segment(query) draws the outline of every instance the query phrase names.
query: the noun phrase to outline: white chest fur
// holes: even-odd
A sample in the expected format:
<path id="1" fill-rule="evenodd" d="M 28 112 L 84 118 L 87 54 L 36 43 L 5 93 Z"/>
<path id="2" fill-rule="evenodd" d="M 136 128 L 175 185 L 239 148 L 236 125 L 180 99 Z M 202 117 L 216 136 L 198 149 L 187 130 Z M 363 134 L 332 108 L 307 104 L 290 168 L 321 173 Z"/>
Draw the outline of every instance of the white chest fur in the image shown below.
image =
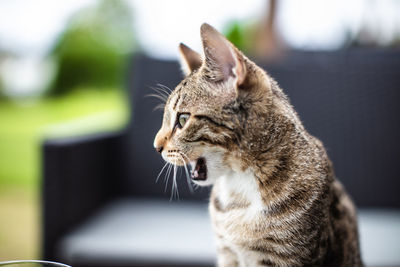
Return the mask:
<path id="1" fill-rule="evenodd" d="M 218 232 L 222 232 L 221 234 L 230 236 L 237 234 L 232 230 L 247 226 L 246 228 L 258 221 L 258 218 L 263 210 L 264 206 L 256 179 L 252 172 L 248 171 L 238 173 L 233 171 L 217 179 L 213 194 L 217 198 L 222 209 L 228 208 L 223 212 L 218 211 L 212 202 L 210 208 L 210 213 Z M 232 204 L 237 202 L 246 203 L 245 207 L 239 207 L 228 209 Z"/>
<path id="2" fill-rule="evenodd" d="M 234 201 L 234 196 L 240 196 L 248 202 L 250 203 L 250 209 L 254 211 L 260 210 L 263 206 L 258 184 L 255 177 L 251 171 L 247 171 L 239 173 L 235 172 L 232 172 L 228 175 L 221 176 L 218 182 L 219 182 L 219 189 L 218 196 L 220 200 L 222 205 L 228 205 L 232 201 Z"/>
<path id="3" fill-rule="evenodd" d="M 265 208 L 262 200 L 257 181 L 253 174 L 248 171 L 239 173 L 232 172 L 217 179 L 213 191 L 213 200 L 218 199 L 219 210 L 215 202 L 210 202 L 210 213 L 214 230 L 216 234 L 216 241 L 219 248 L 228 248 L 235 253 L 240 266 L 256 266 L 259 259 L 255 252 L 251 252 L 243 249 L 242 245 L 259 237 L 254 235 L 258 231 L 254 231 L 259 223 L 261 214 Z M 236 206 L 232 204 L 237 202 L 246 204 L 242 206 Z"/>

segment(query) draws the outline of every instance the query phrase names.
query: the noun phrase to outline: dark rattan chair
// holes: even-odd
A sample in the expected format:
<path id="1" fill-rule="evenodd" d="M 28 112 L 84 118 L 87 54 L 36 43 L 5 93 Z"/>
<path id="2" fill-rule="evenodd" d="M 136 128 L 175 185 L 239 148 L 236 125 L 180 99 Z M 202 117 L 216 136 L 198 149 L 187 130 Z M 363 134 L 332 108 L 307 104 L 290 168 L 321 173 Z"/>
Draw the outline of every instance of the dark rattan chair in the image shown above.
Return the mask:
<path id="1" fill-rule="evenodd" d="M 162 159 L 154 150 L 152 146 L 154 136 L 161 124 L 162 112 L 153 112 L 158 100 L 144 96 L 152 92 L 149 88 L 160 83 L 173 89 L 182 77 L 177 62 L 156 60 L 142 55 L 136 55 L 129 73 L 128 86 L 132 114 L 128 126 L 120 132 L 57 140 L 44 140 L 43 149 L 43 249 L 44 259 L 62 261 L 77 266 L 210 266 L 214 264 L 215 254 L 207 212 L 207 206 L 209 190 L 205 187 L 191 194 L 184 178 L 179 181 L 180 199 L 169 202 L 170 192 L 164 192 L 164 182 L 155 183 L 156 178 L 163 165 Z M 394 239 L 400 230 L 400 217 L 396 209 L 400 209 L 399 179 L 397 165 L 400 161 L 399 126 L 400 55 L 399 51 L 347 50 L 336 52 L 290 52 L 280 61 L 264 67 L 279 83 L 291 100 L 308 130 L 323 141 L 334 164 L 337 176 L 344 184 L 361 210 L 361 234 L 363 254 L 368 265 L 400 265 L 399 253 L 391 253 L 400 247 Z M 375 251 L 378 244 L 382 247 L 381 251 Z"/>

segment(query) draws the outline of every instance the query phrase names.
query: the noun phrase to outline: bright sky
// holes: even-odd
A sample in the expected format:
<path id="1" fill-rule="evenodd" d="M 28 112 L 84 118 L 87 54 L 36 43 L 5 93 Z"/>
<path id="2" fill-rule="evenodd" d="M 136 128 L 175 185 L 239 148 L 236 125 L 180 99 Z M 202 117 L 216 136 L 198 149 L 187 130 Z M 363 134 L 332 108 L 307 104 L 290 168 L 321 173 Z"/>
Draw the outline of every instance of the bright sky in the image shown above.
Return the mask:
<path id="1" fill-rule="evenodd" d="M 368 22 L 384 42 L 393 39 L 393 34 L 400 31 L 400 1 L 392 0 L 381 0 L 377 1 L 355 0 L 350 1 L 344 0 L 329 1 L 311 0 L 284 0 L 279 2 L 279 16 L 278 25 L 280 33 L 291 45 L 297 48 L 306 48 L 333 49 L 339 47 L 346 35 L 346 30 L 351 33 L 357 32 L 362 21 Z M 179 42 L 183 42 L 196 49 L 200 49 L 199 27 L 203 22 L 207 22 L 221 30 L 229 20 L 236 19 L 257 18 L 265 8 L 266 1 L 262 0 L 203 0 L 199 1 L 177 0 L 128 0 L 134 8 L 134 25 L 138 39 L 148 53 L 165 58 L 175 58 L 177 54 L 177 46 Z M 69 16 L 80 8 L 95 2 L 95 0 L 65 0 L 61 1 L 47 0 L 13 0 L 0 2 L 0 47 L 6 48 L 21 54 L 36 55 L 41 55 L 45 54 L 63 28 Z"/>
<path id="2" fill-rule="evenodd" d="M 96 3 L 96 0 L 10 0 L 0 2 L 0 50 L 6 50 L 19 55 L 19 60 L 5 60 L 0 66 L 0 71 L 7 95 L 27 95 L 40 93 L 51 78 L 53 68 L 50 61 L 42 61 L 64 28 L 69 17 L 81 8 Z M 286 42 L 294 48 L 307 49 L 335 49 L 340 47 L 349 34 L 354 36 L 359 30 L 361 24 L 368 25 L 373 34 L 383 45 L 400 36 L 400 0 L 332 0 L 328 1 L 314 0 L 279 0 L 278 4 L 277 29 Z M 221 31 L 230 20 L 240 20 L 257 19 L 266 11 L 267 0 L 126 0 L 133 8 L 135 36 L 147 54 L 157 57 L 172 59 L 177 58 L 177 47 L 181 41 L 200 52 L 201 46 L 199 30 L 202 23 L 207 22 Z"/>
<path id="3" fill-rule="evenodd" d="M 0 47 L 10 49 L 19 53 L 38 54 L 45 53 L 49 47 L 54 41 L 56 37 L 62 30 L 69 16 L 78 9 L 95 1 L 91 0 L 67 0 L 63 1 L 43 0 L 37 0 L 33 1 L 25 0 L 14 0 L 10 1 L 0 1 Z"/>

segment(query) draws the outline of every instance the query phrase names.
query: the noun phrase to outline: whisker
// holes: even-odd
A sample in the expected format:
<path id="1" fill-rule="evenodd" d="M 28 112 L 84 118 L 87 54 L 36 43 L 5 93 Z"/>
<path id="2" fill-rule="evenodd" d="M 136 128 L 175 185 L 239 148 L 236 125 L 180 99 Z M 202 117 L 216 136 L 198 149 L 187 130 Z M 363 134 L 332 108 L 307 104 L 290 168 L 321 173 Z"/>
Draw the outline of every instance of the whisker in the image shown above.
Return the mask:
<path id="1" fill-rule="evenodd" d="M 174 180 L 175 193 L 178 200 L 179 200 L 179 193 L 177 183 L 177 174 L 178 166 L 176 165 L 174 165 L 174 177 L 173 182 Z"/>
<path id="2" fill-rule="evenodd" d="M 155 87 L 157 90 L 164 91 L 164 92 L 169 94 L 172 93 L 173 90 L 172 90 L 167 86 L 160 83 L 157 83 Z"/>
<path id="3" fill-rule="evenodd" d="M 167 101 L 168 97 L 160 94 L 148 94 L 144 96 L 147 97 L 153 97 L 158 99 L 162 101 L 163 101 L 163 103 Z"/>
<path id="4" fill-rule="evenodd" d="M 159 110 L 163 110 L 165 106 L 165 103 L 162 103 L 158 104 L 155 108 L 154 106 L 153 111 Z"/>
<path id="5" fill-rule="evenodd" d="M 180 154 L 181 155 L 185 157 L 188 161 L 189 163 L 191 161 L 189 157 L 185 154 L 183 152 L 179 152 Z"/>
<path id="6" fill-rule="evenodd" d="M 162 102 L 153 109 L 153 111 L 160 109 L 163 109 L 169 97 L 172 92 L 172 90 L 166 86 L 161 84 L 157 84 L 157 87 L 151 87 L 149 88 L 155 92 L 156 93 L 149 94 L 144 97 L 152 97 L 156 98 Z"/>
<path id="7" fill-rule="evenodd" d="M 193 184 L 194 188 L 194 190 L 196 190 L 200 188 L 201 186 L 197 184 Z"/>
<path id="8" fill-rule="evenodd" d="M 173 90 L 168 87 L 168 86 L 158 83 L 157 86 L 159 86 L 159 88 L 163 88 L 165 90 L 169 92 L 169 94 L 172 93 Z"/>
<path id="9" fill-rule="evenodd" d="M 166 167 L 168 164 L 168 162 L 166 162 L 164 166 L 162 168 L 156 179 L 156 184 L 158 182 L 159 178 L 163 171 Z"/>
<path id="10" fill-rule="evenodd" d="M 182 170 L 181 166 L 177 166 L 178 168 L 179 173 L 178 173 L 177 177 L 181 177 L 182 175 Z"/>
<path id="11" fill-rule="evenodd" d="M 164 184 L 166 181 L 168 175 L 169 177 L 169 173 L 171 166 L 171 165 L 168 161 L 168 165 L 167 170 L 165 173 L 163 181 L 164 179 Z"/>
<path id="12" fill-rule="evenodd" d="M 173 164 L 173 172 L 172 189 L 171 196 L 170 200 L 171 202 L 174 196 L 175 194 L 176 196 L 179 201 L 179 191 L 178 191 L 176 178 L 177 172 L 177 165 L 175 164 Z"/>
<path id="13" fill-rule="evenodd" d="M 191 181 L 189 172 L 185 163 L 183 156 L 187 158 L 189 162 L 190 162 L 189 158 L 182 152 L 178 152 L 180 153 L 180 156 L 184 164 L 184 166 L 183 164 L 186 174 L 187 182 L 190 192 L 193 193 L 193 189 Z"/>
<path id="14" fill-rule="evenodd" d="M 167 170 L 165 179 L 163 180 L 166 181 L 164 192 L 168 191 L 167 190 L 169 179 L 169 178 L 171 171 L 173 165 L 171 164 L 169 164 L 168 170 Z"/>
<path id="15" fill-rule="evenodd" d="M 163 97 L 168 98 L 170 94 L 170 92 L 168 92 L 165 88 L 159 87 L 150 87 L 151 89 L 160 95 L 165 96 Z"/>

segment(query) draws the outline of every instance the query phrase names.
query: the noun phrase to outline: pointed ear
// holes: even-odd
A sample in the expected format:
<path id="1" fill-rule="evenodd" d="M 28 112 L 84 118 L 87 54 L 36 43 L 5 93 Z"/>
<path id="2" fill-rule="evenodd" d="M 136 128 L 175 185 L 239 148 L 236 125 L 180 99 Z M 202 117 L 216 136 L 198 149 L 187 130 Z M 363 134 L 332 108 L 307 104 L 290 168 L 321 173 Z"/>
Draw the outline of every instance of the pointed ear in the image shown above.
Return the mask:
<path id="1" fill-rule="evenodd" d="M 240 85 L 245 81 L 246 72 L 243 55 L 227 39 L 214 28 L 205 22 L 201 27 L 201 35 L 205 57 L 205 62 L 206 70 L 210 79 L 216 82 L 222 81 L 226 81 L 230 78 L 236 78 L 236 86 Z"/>
<path id="2" fill-rule="evenodd" d="M 188 75 L 195 70 L 199 68 L 202 64 L 202 59 L 200 55 L 196 52 L 184 44 L 180 42 L 179 49 L 181 61 L 181 66 L 183 71 L 186 76 Z"/>

